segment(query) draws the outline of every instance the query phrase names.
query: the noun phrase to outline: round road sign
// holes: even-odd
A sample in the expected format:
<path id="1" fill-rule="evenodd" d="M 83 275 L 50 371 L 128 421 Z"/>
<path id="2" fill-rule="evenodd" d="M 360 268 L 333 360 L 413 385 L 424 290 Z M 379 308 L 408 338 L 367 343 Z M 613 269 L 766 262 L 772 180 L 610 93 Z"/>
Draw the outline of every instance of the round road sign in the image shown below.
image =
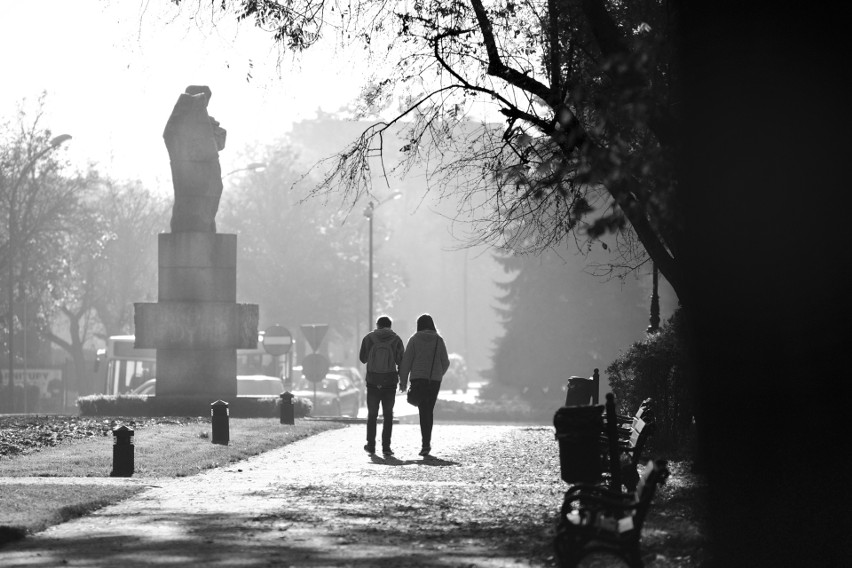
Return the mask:
<path id="1" fill-rule="evenodd" d="M 273 325 L 265 330 L 263 338 L 263 346 L 266 352 L 274 356 L 280 356 L 288 353 L 292 344 L 292 337 L 290 333 L 285 327 L 278 325 Z"/>
<path id="2" fill-rule="evenodd" d="M 313 382 L 319 382 L 323 380 L 328 372 L 329 368 L 329 361 L 323 354 L 314 353 L 306 356 L 302 363 L 302 372 L 306 379 Z"/>

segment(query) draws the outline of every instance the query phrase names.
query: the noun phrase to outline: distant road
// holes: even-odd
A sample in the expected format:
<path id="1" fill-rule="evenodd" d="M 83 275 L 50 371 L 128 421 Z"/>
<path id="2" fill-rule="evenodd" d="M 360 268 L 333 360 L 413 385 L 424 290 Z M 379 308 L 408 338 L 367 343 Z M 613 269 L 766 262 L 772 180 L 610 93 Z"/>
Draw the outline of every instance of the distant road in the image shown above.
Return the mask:
<path id="1" fill-rule="evenodd" d="M 478 399 L 481 383 L 475 382 L 471 382 L 466 393 L 458 392 L 454 395 L 451 390 L 440 390 L 438 400 L 455 401 L 469 403 L 474 403 Z M 398 393 L 394 407 L 394 415 L 398 417 L 416 415 L 417 413 L 417 408 L 407 403 L 404 394 Z M 359 418 L 366 418 L 367 413 L 366 406 L 362 406 L 359 412 Z"/>

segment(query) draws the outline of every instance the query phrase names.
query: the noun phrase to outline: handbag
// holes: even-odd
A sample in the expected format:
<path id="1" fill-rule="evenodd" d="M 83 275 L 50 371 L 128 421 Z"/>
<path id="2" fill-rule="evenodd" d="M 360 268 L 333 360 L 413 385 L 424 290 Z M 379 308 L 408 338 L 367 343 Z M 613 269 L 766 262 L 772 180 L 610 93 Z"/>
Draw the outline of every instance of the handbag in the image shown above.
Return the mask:
<path id="1" fill-rule="evenodd" d="M 415 387 L 414 381 L 408 388 L 406 401 L 413 406 L 418 407 L 423 398 L 422 396 L 421 389 Z"/>
<path id="2" fill-rule="evenodd" d="M 407 394 L 406 401 L 413 406 L 418 407 L 424 400 L 425 392 L 421 385 L 421 387 L 416 389 L 416 384 L 412 378 Z M 430 370 L 429 377 L 431 378 L 437 351 L 437 340 L 433 354 L 433 358 Z"/>

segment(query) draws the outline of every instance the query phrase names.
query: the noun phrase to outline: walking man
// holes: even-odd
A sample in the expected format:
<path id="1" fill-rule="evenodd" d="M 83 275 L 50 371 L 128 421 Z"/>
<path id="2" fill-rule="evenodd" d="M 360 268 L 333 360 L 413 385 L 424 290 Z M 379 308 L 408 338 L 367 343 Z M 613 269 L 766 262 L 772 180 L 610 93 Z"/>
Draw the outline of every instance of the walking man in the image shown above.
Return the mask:
<path id="1" fill-rule="evenodd" d="M 382 454 L 386 457 L 393 456 L 391 441 L 393 422 L 393 410 L 396 392 L 399 381 L 399 366 L 403 359 L 404 348 L 402 340 L 392 329 L 392 320 L 387 316 L 380 316 L 376 322 L 376 329 L 367 334 L 362 340 L 359 356 L 360 361 L 366 364 L 367 406 L 367 443 L 363 448 L 370 454 L 375 454 L 376 444 L 377 421 L 380 403 L 383 411 Z"/>

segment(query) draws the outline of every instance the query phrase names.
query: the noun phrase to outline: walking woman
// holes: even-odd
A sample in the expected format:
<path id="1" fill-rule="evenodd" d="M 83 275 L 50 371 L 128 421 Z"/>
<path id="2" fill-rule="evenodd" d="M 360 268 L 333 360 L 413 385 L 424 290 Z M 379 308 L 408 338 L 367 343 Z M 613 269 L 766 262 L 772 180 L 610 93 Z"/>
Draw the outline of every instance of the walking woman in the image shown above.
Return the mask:
<path id="1" fill-rule="evenodd" d="M 417 320 L 417 332 L 408 339 L 400 369 L 400 390 L 405 390 L 410 374 L 411 388 L 419 394 L 418 406 L 422 443 L 421 456 L 429 456 L 431 451 L 431 438 L 433 423 L 433 413 L 443 377 L 449 367 L 448 352 L 443 338 L 438 334 L 431 316 L 423 313 Z"/>

